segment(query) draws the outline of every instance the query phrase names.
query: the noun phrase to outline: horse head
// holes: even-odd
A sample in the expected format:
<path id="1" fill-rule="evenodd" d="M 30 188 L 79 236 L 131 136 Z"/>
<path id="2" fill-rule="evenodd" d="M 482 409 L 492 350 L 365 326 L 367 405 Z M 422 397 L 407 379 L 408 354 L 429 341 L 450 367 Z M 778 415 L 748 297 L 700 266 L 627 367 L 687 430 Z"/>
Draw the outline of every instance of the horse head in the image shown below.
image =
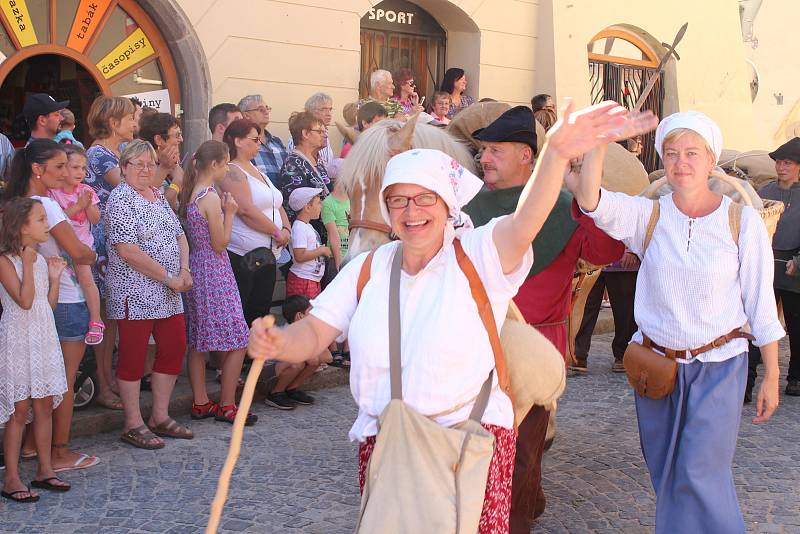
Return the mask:
<path id="1" fill-rule="evenodd" d="M 473 173 L 475 169 L 473 158 L 467 147 L 441 128 L 417 122 L 415 116 L 405 123 L 394 120 L 382 120 L 361 134 L 346 158 L 339 178 L 344 185 L 350 199 L 351 226 L 349 240 L 349 250 L 345 262 L 363 252 L 373 250 L 390 241 L 391 230 L 380 211 L 379 194 L 384 173 L 389 160 L 392 156 L 414 148 L 427 148 L 439 150 L 451 156 Z"/>

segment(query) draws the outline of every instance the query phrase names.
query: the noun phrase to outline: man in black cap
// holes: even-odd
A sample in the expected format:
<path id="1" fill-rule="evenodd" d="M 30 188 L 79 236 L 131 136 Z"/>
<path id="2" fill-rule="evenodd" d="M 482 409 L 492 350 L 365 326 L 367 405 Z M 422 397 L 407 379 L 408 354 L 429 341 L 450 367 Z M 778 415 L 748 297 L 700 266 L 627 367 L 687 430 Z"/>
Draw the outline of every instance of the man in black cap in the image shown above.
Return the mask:
<path id="1" fill-rule="evenodd" d="M 777 300 L 783 303 L 783 312 L 790 343 L 790 358 L 785 395 L 800 396 L 800 277 L 788 275 L 787 265 L 800 251 L 800 138 L 796 137 L 769 154 L 775 162 L 777 181 L 766 184 L 759 191 L 760 198 L 781 201 L 785 208 L 779 219 L 772 243 L 775 263 L 774 287 Z M 752 401 L 752 391 L 757 375 L 757 367 L 761 362 L 760 350 L 751 343 L 749 353 L 749 369 L 747 385 L 745 393 L 745 403 Z"/>
<path id="2" fill-rule="evenodd" d="M 25 103 L 23 110 L 24 115 L 31 132 L 28 142 L 38 139 L 53 139 L 58 132 L 61 122 L 61 116 L 59 112 L 69 106 L 70 100 L 61 101 L 57 101 L 49 95 L 42 93 L 36 93 L 29 96 Z"/>
<path id="3" fill-rule="evenodd" d="M 533 267 L 514 300 L 527 322 L 533 325 L 565 355 L 567 348 L 566 320 L 570 310 L 572 280 L 578 258 L 597 265 L 609 264 L 622 256 L 625 246 L 597 229 L 591 219 L 572 207 L 572 196 L 563 189 L 558 200 L 533 243 L 534 259 Z M 473 132 L 472 136 L 481 141 L 483 152 L 480 160 L 487 189 L 482 191 L 464 208 L 476 226 L 484 224 L 493 218 L 514 212 L 524 187 L 531 175 L 537 152 L 537 139 L 532 111 L 523 105 L 507 111 L 487 127 Z M 529 534 L 532 521 L 544 512 L 545 498 L 541 485 L 541 464 L 550 413 L 544 407 L 534 406 L 520 425 L 513 478 L 510 523 L 510 534 Z"/>

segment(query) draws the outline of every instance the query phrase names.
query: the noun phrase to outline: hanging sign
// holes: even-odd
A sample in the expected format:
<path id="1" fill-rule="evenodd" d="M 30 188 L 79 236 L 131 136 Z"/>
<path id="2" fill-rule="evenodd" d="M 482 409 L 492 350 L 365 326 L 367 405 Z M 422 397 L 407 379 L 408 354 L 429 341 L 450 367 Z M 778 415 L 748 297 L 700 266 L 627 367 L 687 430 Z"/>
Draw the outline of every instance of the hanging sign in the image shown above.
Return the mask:
<path id="1" fill-rule="evenodd" d="M 168 89 L 161 89 L 159 90 L 147 91 L 129 94 L 123 96 L 127 98 L 135 97 L 141 101 L 143 106 L 150 107 L 155 109 L 160 112 L 167 113 L 171 113 L 171 104 Z"/>
<path id="2" fill-rule="evenodd" d="M 25 47 L 38 44 L 38 40 L 28 11 L 27 5 L 25 0 L 0 0 L 2 11 L 7 21 L 9 26 L 19 42 L 21 47 Z"/>
<path id="3" fill-rule="evenodd" d="M 83 53 L 89 41 L 96 31 L 103 16 L 110 6 L 112 0 L 81 0 L 75 15 L 67 42 L 67 47 L 71 48 L 80 53 Z"/>
<path id="4" fill-rule="evenodd" d="M 151 56 L 155 53 L 152 45 L 140 27 L 128 36 L 108 54 L 96 64 L 97 67 L 105 78 L 109 79 L 128 68 Z"/>

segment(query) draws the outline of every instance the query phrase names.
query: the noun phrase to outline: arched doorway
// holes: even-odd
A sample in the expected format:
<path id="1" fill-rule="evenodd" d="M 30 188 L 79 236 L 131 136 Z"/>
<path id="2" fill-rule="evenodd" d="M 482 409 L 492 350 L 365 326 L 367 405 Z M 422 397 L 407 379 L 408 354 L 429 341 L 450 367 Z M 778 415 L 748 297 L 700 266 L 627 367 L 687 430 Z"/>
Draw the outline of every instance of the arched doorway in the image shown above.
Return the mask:
<path id="1" fill-rule="evenodd" d="M 659 61 L 656 50 L 639 35 L 622 26 L 613 26 L 598 33 L 589 41 L 588 48 L 591 98 L 593 104 L 606 100 L 613 100 L 628 108 L 633 108 Z M 643 136 L 642 151 L 639 157 L 648 173 L 660 168 L 660 161 L 654 147 L 654 131 Z M 659 78 L 642 106 L 642 110 L 652 110 L 658 117 L 662 117 L 664 97 L 665 93 L 663 78 Z"/>
<path id="2" fill-rule="evenodd" d="M 174 62 L 165 41 L 157 27 L 136 0 L 18 0 L 3 2 L 0 12 L 0 113 L 0 131 L 19 137 L 20 132 L 7 130 L 4 125 L 17 123 L 27 94 L 45 91 L 58 100 L 69 99 L 79 124 L 85 123 L 85 115 L 93 98 L 98 93 L 121 96 L 137 96 L 150 106 L 175 114 L 180 110 L 181 93 Z M 38 71 L 36 76 L 26 75 Z"/>
<path id="3" fill-rule="evenodd" d="M 374 70 L 383 69 L 394 73 L 403 68 L 410 68 L 414 75 L 418 94 L 426 96 L 430 100 L 445 71 L 446 51 L 446 32 L 433 16 L 419 6 L 405 0 L 383 0 L 361 18 L 361 72 L 359 86 L 359 97 L 366 97 L 369 91 L 369 76 Z"/>

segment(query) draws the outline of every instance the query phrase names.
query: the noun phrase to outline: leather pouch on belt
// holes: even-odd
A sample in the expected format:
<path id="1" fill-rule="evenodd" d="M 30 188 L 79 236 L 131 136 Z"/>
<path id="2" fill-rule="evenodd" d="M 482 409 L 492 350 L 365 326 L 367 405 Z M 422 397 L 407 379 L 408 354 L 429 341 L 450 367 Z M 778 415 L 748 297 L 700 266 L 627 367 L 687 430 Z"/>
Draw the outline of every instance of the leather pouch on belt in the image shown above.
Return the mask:
<path id="1" fill-rule="evenodd" d="M 675 360 L 660 354 L 649 348 L 638 343 L 632 342 L 628 346 L 625 352 L 623 362 L 629 383 L 640 396 L 658 400 L 668 395 L 673 391 L 676 379 L 678 364 Z"/>

